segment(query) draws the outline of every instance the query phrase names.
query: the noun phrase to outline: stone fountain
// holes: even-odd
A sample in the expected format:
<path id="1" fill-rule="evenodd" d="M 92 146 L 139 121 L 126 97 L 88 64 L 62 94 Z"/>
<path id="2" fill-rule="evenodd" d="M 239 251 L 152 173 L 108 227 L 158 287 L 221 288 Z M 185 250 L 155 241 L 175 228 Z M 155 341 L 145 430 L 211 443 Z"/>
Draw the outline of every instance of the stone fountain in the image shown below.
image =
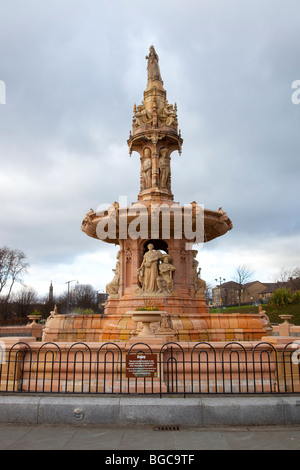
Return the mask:
<path id="1" fill-rule="evenodd" d="M 265 336 L 270 327 L 267 317 L 261 315 L 229 314 L 211 314 L 205 295 L 206 283 L 201 277 L 195 244 L 208 242 L 225 234 L 232 229 L 232 221 L 222 209 L 214 210 L 205 209 L 194 201 L 182 206 L 174 200 L 171 184 L 171 160 L 175 151 L 181 154 L 183 140 L 178 126 L 177 105 L 169 104 L 161 75 L 158 55 L 152 45 L 147 58 L 147 84 L 142 103 L 134 106 L 132 129 L 128 138 L 129 154 L 138 153 L 140 162 L 140 190 L 136 202 L 127 207 L 116 201 L 106 211 L 99 213 L 91 209 L 86 215 L 82 223 L 82 230 L 86 235 L 106 243 L 111 243 L 119 246 L 113 280 L 107 283 L 106 289 L 109 296 L 105 306 L 104 315 L 77 316 L 52 315 L 46 324 L 44 340 L 125 341 L 138 336 L 176 341 L 214 341 L 256 339 Z"/>

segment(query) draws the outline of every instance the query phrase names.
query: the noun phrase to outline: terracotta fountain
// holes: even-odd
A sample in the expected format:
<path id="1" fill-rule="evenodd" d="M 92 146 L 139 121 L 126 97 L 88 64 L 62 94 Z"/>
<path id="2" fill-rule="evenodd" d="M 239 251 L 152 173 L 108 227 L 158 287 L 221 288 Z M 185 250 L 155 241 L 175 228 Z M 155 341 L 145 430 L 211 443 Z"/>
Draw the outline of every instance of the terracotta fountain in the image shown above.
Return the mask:
<path id="1" fill-rule="evenodd" d="M 178 127 L 177 106 L 168 103 L 167 96 L 161 76 L 158 55 L 152 45 L 147 60 L 148 80 L 142 103 L 134 106 L 132 129 L 128 141 L 130 155 L 134 152 L 140 156 L 140 190 L 136 202 L 127 207 L 116 201 L 104 212 L 89 211 L 82 222 L 83 232 L 99 241 L 119 245 L 113 280 L 107 283 L 106 289 L 109 296 L 105 306 L 104 316 L 98 315 L 83 316 L 54 314 L 47 322 L 44 336 L 44 340 L 124 341 L 138 336 L 176 341 L 213 341 L 259 339 L 271 329 L 266 315 L 225 314 L 211 314 L 205 295 L 206 285 L 200 276 L 199 262 L 197 258 L 197 243 L 206 243 L 225 234 L 232 229 L 232 221 L 222 209 L 214 210 L 204 209 L 194 201 L 184 207 L 174 200 L 171 186 L 171 160 L 175 151 L 181 153 L 183 141 Z"/>

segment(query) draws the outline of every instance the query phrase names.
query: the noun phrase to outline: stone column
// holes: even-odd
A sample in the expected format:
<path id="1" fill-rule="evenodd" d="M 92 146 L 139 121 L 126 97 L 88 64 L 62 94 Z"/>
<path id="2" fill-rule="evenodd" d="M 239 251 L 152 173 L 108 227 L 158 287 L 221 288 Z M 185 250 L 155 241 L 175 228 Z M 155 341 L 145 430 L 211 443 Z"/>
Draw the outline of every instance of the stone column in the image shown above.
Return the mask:
<path id="1" fill-rule="evenodd" d="M 152 187 L 158 187 L 159 183 L 159 155 L 157 150 L 157 146 L 158 145 L 154 144 L 152 152 Z"/>

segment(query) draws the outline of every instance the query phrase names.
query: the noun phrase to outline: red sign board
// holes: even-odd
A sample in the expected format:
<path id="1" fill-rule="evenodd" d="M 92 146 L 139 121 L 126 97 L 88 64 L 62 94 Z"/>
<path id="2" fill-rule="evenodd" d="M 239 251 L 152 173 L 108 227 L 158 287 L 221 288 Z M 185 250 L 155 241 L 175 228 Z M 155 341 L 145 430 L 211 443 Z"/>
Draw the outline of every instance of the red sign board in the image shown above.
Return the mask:
<path id="1" fill-rule="evenodd" d="M 153 378 L 157 377 L 157 355 L 140 352 L 136 354 L 128 354 L 126 357 L 126 377 L 130 378 L 131 377 L 137 378 L 140 377 L 140 378 L 153 377 Z"/>

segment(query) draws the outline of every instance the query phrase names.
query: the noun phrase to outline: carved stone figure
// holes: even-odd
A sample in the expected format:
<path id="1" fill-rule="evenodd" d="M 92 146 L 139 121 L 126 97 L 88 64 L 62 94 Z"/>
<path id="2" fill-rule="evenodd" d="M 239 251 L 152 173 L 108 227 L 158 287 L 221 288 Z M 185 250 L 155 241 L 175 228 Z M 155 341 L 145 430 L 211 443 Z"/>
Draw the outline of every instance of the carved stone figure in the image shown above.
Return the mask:
<path id="1" fill-rule="evenodd" d="M 162 315 L 161 321 L 158 330 L 156 330 L 156 333 L 158 333 L 161 335 L 165 336 L 169 335 L 173 335 L 177 333 L 173 328 L 172 321 L 170 317 L 171 316 L 164 314 L 166 315 Z"/>
<path id="2" fill-rule="evenodd" d="M 157 54 L 153 46 L 151 46 L 149 51 L 149 55 L 145 57 L 148 61 L 147 69 L 148 73 L 148 81 L 159 80 L 157 81 L 162 81 L 159 65 L 158 63 L 159 59 Z"/>
<path id="3" fill-rule="evenodd" d="M 143 180 L 142 185 L 142 189 L 146 189 L 151 187 L 152 185 L 152 168 L 151 151 L 149 148 L 145 148 L 144 151 L 144 158 L 142 162 L 142 174 Z"/>
<path id="4" fill-rule="evenodd" d="M 148 252 L 146 252 L 143 258 L 143 261 L 138 271 L 139 275 L 139 280 L 142 286 L 142 290 L 145 292 L 153 293 L 158 290 L 157 282 L 158 272 L 158 265 L 159 261 L 162 257 L 162 253 L 158 250 L 154 250 L 154 246 L 150 243 L 148 246 Z"/>
<path id="5" fill-rule="evenodd" d="M 120 275 L 120 263 L 119 259 L 120 255 L 120 253 L 119 251 L 117 255 L 117 259 L 116 268 L 112 270 L 115 273 L 112 281 L 106 285 L 106 293 L 110 295 L 116 295 L 118 294 Z"/>
<path id="6" fill-rule="evenodd" d="M 54 306 L 54 310 L 50 312 L 50 316 L 46 319 L 48 320 L 53 318 L 58 315 L 58 311 L 57 306 L 57 305 Z"/>
<path id="7" fill-rule="evenodd" d="M 219 207 L 218 210 L 218 212 L 222 215 L 220 219 L 220 223 L 221 221 L 222 223 L 226 221 L 230 222 L 229 223 L 228 225 L 230 229 L 233 227 L 232 223 L 228 217 L 226 212 L 223 211 L 222 207 Z"/>
<path id="8" fill-rule="evenodd" d="M 162 262 L 159 266 L 159 275 L 157 278 L 158 292 L 161 293 L 166 290 L 168 293 L 172 293 L 174 284 L 172 279 L 173 273 L 176 269 L 172 264 L 170 264 L 171 257 L 167 254 L 162 256 Z"/>
<path id="9" fill-rule="evenodd" d="M 86 215 L 82 222 L 81 229 L 83 232 L 88 225 L 93 223 L 91 216 L 96 214 L 95 213 L 93 209 L 90 209 L 90 210 Z"/>
<path id="10" fill-rule="evenodd" d="M 202 280 L 200 276 L 201 274 L 201 269 L 202 268 L 198 269 L 199 262 L 196 259 L 197 254 L 197 250 L 193 250 L 193 254 L 194 258 L 193 263 L 193 280 L 195 292 L 195 297 L 204 297 L 207 286 L 204 280 Z"/>
<path id="11" fill-rule="evenodd" d="M 166 101 L 166 103 L 159 115 L 159 123 L 162 125 L 171 126 L 173 125 L 175 121 L 177 116 L 172 104 L 168 104 Z"/>
<path id="12" fill-rule="evenodd" d="M 152 117 L 150 111 L 146 110 L 146 109 L 143 103 L 142 105 L 137 106 L 134 110 L 134 126 L 137 127 L 143 126 L 146 124 L 150 124 L 152 121 Z"/>
<path id="13" fill-rule="evenodd" d="M 161 330 L 173 331 L 172 326 L 171 320 L 169 316 L 170 315 L 162 315 L 162 317 L 160 325 Z"/>
<path id="14" fill-rule="evenodd" d="M 164 188 L 168 187 L 168 179 L 170 171 L 170 167 L 169 160 L 167 156 L 167 149 L 163 147 L 160 151 L 159 155 L 159 159 L 160 179 L 160 185 L 163 189 Z"/>

